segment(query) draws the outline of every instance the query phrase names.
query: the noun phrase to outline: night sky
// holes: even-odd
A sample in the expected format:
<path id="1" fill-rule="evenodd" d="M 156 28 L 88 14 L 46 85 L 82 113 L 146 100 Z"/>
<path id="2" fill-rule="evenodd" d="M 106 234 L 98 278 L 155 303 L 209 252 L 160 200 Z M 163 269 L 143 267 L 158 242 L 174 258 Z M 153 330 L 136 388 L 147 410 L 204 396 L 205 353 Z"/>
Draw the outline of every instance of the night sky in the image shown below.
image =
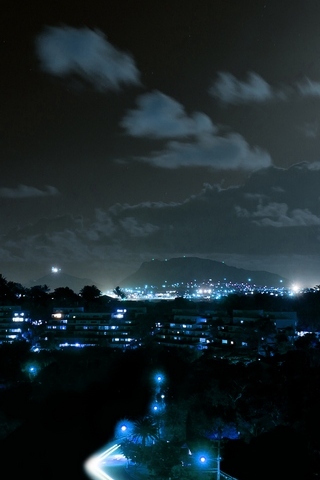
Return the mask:
<path id="1" fill-rule="evenodd" d="M 1 71 L 0 90 L 0 145 L 1 165 L 0 188 L 0 273 L 10 280 L 22 283 L 46 275 L 54 264 L 67 274 L 89 278 L 107 288 L 116 286 L 145 261 L 183 256 L 196 256 L 222 261 L 232 266 L 278 273 L 303 286 L 320 284 L 320 2 L 316 0 L 201 0 L 149 0 L 33 1 L 26 2 L 5 1 L 1 13 L 0 46 Z"/>

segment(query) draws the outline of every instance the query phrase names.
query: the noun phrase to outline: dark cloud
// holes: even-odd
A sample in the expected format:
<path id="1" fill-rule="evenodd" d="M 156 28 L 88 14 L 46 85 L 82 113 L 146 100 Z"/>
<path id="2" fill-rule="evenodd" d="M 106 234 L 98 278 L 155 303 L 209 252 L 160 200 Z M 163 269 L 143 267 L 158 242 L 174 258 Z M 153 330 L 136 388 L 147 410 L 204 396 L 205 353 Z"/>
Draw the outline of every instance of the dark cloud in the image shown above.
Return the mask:
<path id="1" fill-rule="evenodd" d="M 4 198 L 21 199 L 29 198 L 34 197 L 42 197 L 59 195 L 59 191 L 55 187 L 51 186 L 46 186 L 44 190 L 41 190 L 37 188 L 25 185 L 19 185 L 18 187 L 12 188 L 0 187 L 0 197 Z"/>
<path id="2" fill-rule="evenodd" d="M 200 193 L 193 195 L 181 202 L 144 202 L 136 205 L 117 204 L 107 210 L 97 209 L 93 219 L 67 216 L 55 219 L 44 219 L 36 224 L 2 236 L 0 255 L 0 260 L 15 259 L 38 263 L 42 262 L 88 264 L 100 271 L 100 277 L 106 263 L 113 272 L 126 258 L 130 265 L 143 259 L 164 255 L 177 256 L 188 254 L 219 258 L 223 257 L 239 259 L 246 255 L 249 262 L 251 257 L 260 258 L 259 264 L 264 264 L 260 256 L 265 255 L 265 269 L 287 276 L 285 269 L 279 272 L 279 265 L 270 263 L 270 258 L 283 257 L 290 254 L 305 258 L 307 266 L 311 255 L 315 255 L 320 245 L 320 206 L 318 190 L 298 188 L 302 179 L 310 179 L 307 185 L 320 183 L 320 169 L 313 170 L 303 163 L 286 170 L 272 167 L 253 173 L 244 185 L 225 189 L 218 185 L 205 184 Z"/>

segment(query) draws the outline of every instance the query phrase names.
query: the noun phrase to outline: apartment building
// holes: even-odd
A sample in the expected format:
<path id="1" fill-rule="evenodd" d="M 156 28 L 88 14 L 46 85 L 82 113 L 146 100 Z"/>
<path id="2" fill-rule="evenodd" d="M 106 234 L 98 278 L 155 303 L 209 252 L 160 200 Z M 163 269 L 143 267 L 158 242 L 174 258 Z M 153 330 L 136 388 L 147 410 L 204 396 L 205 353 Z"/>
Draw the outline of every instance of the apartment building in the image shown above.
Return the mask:
<path id="1" fill-rule="evenodd" d="M 55 308 L 52 314 L 51 319 L 47 324 L 45 331 L 39 340 L 42 348 L 56 348 L 96 346 L 118 348 L 128 348 L 135 344 L 134 332 L 135 322 L 127 313 L 127 309 L 117 309 L 113 312 L 86 312 L 82 306 L 75 308 Z"/>
<path id="2" fill-rule="evenodd" d="M 20 306 L 0 306 L 0 344 L 5 343 L 12 343 L 18 341 L 29 341 L 31 338 L 31 320 L 29 317 L 29 312 L 22 310 Z"/>
<path id="3" fill-rule="evenodd" d="M 185 313 L 176 313 L 163 321 L 156 324 L 154 334 L 154 339 L 158 345 L 175 346 L 195 348 L 201 350 L 207 348 L 211 338 L 210 321 L 209 323 L 207 317 L 194 313 L 187 312 Z"/>

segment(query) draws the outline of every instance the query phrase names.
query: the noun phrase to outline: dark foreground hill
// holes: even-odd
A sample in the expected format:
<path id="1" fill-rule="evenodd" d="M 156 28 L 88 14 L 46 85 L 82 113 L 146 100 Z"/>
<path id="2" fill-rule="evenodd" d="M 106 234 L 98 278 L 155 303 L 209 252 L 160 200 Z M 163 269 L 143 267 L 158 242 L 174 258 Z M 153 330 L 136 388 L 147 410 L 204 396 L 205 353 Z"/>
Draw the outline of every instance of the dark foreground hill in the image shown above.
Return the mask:
<path id="1" fill-rule="evenodd" d="M 223 283 L 229 282 L 234 283 L 250 283 L 259 286 L 265 286 L 288 287 L 290 282 L 285 278 L 279 275 L 265 271 L 253 271 L 226 265 L 225 263 L 196 257 L 180 257 L 170 259 L 163 261 L 157 260 L 153 260 L 149 262 L 144 262 L 136 272 L 124 279 L 121 283 L 121 287 L 142 287 L 146 285 L 153 286 L 159 288 L 165 284 L 169 286 L 175 284 L 180 283 L 186 284 L 192 282 L 201 283 L 210 280 L 214 283 L 220 282 Z"/>

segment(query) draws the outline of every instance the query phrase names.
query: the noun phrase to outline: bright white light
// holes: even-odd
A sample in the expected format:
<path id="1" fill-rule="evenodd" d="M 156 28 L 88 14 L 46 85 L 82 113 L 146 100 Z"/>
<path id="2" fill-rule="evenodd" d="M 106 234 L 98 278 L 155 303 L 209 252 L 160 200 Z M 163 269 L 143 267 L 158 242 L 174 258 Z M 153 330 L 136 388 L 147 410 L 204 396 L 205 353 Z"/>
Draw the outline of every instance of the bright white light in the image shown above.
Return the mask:
<path id="1" fill-rule="evenodd" d="M 292 286 L 292 290 L 295 294 L 296 293 L 300 290 L 300 286 L 296 284 L 293 284 Z"/>
<path id="2" fill-rule="evenodd" d="M 61 269 L 57 267 L 53 266 L 52 268 L 51 266 L 51 272 L 54 273 L 59 273 L 57 272 L 61 271 Z"/>
<path id="3" fill-rule="evenodd" d="M 102 452 L 100 455 L 95 455 L 89 458 L 84 464 L 84 468 L 86 472 L 92 480 L 115 480 L 113 477 L 109 476 L 106 472 L 102 470 L 101 466 L 103 461 L 111 457 L 116 450 L 120 448 L 120 444 L 116 444 Z M 125 457 L 121 456 L 121 457 L 125 462 Z M 119 457 L 117 454 L 117 461 Z"/>

